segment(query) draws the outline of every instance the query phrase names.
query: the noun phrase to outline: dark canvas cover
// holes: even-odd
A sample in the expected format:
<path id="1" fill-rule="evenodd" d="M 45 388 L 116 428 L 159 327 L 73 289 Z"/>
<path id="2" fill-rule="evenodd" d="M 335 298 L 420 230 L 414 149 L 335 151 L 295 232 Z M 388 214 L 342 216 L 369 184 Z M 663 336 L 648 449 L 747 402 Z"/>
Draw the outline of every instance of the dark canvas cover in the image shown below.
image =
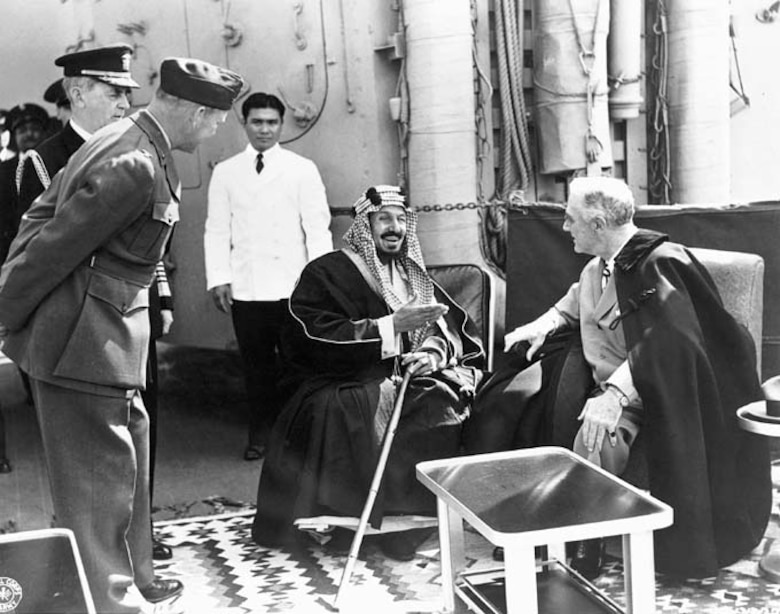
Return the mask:
<path id="1" fill-rule="evenodd" d="M 776 308 L 780 293 L 780 202 L 761 202 L 742 205 L 698 205 L 648 206 L 640 207 L 636 216 L 637 226 L 667 233 L 673 241 L 689 246 L 752 253 L 762 256 L 765 262 L 763 328 L 763 380 L 780 372 L 780 309 Z M 556 204 L 532 204 L 509 211 L 507 255 L 506 331 L 538 316 L 552 305 L 577 278 L 589 256 L 574 254 L 571 238 L 562 228 L 565 206 Z"/>

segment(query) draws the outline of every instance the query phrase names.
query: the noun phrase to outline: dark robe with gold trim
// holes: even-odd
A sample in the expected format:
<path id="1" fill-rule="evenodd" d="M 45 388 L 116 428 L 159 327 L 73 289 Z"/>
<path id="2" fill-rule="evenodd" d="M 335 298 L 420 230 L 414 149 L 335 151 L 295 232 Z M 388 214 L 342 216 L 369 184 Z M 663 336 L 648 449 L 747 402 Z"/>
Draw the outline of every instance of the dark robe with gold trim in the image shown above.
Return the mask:
<path id="1" fill-rule="evenodd" d="M 282 353 L 287 361 L 288 380 L 300 383 L 273 428 L 259 484 L 253 538 L 263 545 L 278 544 L 288 536 L 295 518 L 323 515 L 359 516 L 367 496 L 396 394 L 396 358 L 382 359 L 377 319 L 391 313 L 383 298 L 342 250 L 320 257 L 306 266 L 290 299 L 291 322 L 282 334 Z M 471 398 L 481 379 L 485 356 L 474 323 L 434 282 L 435 300 L 448 305 L 446 334 L 437 326 L 427 333 L 444 340 L 449 366 L 434 374 L 412 378 L 403 405 L 403 409 L 372 518 L 375 526 L 386 513 L 435 513 L 435 497 L 416 480 L 415 466 L 419 461 L 454 456 L 460 453 L 462 424 L 469 416 Z"/>

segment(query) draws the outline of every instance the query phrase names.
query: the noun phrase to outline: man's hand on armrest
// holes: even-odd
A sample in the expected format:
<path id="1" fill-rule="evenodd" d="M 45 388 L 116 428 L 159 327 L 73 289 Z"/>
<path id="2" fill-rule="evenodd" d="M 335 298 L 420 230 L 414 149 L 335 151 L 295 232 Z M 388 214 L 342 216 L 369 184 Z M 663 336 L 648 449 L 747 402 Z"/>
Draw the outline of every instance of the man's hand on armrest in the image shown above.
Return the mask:
<path id="1" fill-rule="evenodd" d="M 526 359 L 530 361 L 545 341 L 548 335 L 554 332 L 566 324 L 565 320 L 554 307 L 535 320 L 517 328 L 505 336 L 505 346 L 504 351 L 509 352 L 519 344 L 523 342 L 528 342 L 530 347 L 526 353 Z"/>

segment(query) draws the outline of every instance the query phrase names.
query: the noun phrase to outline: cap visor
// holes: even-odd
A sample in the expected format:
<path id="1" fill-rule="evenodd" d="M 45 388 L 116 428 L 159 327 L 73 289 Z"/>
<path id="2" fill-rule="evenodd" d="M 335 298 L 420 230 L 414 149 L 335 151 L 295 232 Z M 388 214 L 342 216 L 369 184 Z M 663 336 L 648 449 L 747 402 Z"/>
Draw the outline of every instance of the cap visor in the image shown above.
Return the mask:
<path id="1" fill-rule="evenodd" d="M 113 86 L 133 88 L 140 88 L 140 85 L 130 78 L 124 77 L 113 77 L 102 76 L 93 78 Z"/>

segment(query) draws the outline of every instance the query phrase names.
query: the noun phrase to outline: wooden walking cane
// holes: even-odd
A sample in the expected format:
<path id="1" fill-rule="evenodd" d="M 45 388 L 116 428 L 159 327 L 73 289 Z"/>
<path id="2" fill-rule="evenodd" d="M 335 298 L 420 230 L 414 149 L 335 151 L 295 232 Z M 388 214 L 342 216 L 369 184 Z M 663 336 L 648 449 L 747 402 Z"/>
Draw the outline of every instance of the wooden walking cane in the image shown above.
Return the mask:
<path id="1" fill-rule="evenodd" d="M 334 607 L 338 610 L 341 597 L 350 580 L 373 506 L 377 496 L 392 443 L 399 421 L 405 393 L 412 375 L 408 368 L 404 375 L 398 392 L 393 411 L 386 433 L 383 445 L 370 488 L 350 550 L 334 602 Z"/>

